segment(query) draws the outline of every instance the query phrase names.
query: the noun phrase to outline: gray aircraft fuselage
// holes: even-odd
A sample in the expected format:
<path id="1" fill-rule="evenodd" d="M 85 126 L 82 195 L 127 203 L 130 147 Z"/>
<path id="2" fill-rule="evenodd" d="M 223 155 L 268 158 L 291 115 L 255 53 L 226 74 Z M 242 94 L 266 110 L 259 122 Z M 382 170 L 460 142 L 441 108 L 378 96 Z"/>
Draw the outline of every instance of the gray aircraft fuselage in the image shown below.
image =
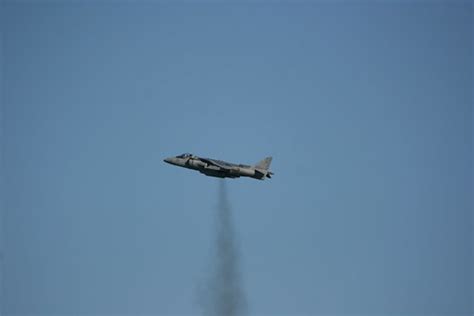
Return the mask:
<path id="1" fill-rule="evenodd" d="M 208 176 L 223 178 L 229 178 L 248 177 L 256 179 L 263 180 L 266 178 L 270 178 L 274 174 L 268 169 L 271 163 L 272 157 L 267 157 L 254 166 L 240 164 L 236 164 L 214 159 L 200 157 L 190 154 L 184 154 L 164 159 L 164 162 L 174 165 L 198 171 Z"/>

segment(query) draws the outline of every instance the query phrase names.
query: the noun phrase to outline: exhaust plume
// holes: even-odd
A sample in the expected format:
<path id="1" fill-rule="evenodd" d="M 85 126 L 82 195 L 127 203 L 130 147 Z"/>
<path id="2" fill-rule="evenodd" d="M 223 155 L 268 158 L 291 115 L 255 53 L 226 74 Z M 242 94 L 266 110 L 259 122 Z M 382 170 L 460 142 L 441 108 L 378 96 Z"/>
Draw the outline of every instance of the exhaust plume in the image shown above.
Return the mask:
<path id="1" fill-rule="evenodd" d="M 210 301 L 207 305 L 208 314 L 214 316 L 235 316 L 244 314 L 246 307 L 245 297 L 242 288 L 242 281 L 239 266 L 239 261 L 240 257 L 237 245 L 230 205 L 227 196 L 226 180 L 221 180 L 219 184 L 218 201 L 216 217 L 215 256 L 213 264 L 213 274 L 210 281 Z"/>

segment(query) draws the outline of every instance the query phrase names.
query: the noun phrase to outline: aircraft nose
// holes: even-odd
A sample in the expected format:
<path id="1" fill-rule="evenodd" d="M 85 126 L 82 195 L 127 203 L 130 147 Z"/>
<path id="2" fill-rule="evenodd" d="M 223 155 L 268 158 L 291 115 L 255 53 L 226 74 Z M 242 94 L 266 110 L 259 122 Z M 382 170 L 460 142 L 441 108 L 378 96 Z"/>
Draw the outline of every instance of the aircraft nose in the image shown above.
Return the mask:
<path id="1" fill-rule="evenodd" d="M 172 163 L 172 159 L 170 158 L 165 158 L 163 161 L 170 164 Z"/>

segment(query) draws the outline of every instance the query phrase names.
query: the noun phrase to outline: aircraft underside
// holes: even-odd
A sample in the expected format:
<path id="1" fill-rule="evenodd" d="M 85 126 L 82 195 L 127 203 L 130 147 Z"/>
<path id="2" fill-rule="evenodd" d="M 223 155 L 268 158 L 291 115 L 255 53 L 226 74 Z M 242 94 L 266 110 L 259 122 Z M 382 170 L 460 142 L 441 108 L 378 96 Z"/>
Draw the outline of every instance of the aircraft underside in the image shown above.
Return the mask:
<path id="1" fill-rule="evenodd" d="M 213 170 L 198 170 L 202 173 L 208 176 L 216 177 L 221 178 L 227 178 L 225 177 L 232 178 L 237 178 L 241 176 L 234 174 L 232 174 L 225 172 Z"/>

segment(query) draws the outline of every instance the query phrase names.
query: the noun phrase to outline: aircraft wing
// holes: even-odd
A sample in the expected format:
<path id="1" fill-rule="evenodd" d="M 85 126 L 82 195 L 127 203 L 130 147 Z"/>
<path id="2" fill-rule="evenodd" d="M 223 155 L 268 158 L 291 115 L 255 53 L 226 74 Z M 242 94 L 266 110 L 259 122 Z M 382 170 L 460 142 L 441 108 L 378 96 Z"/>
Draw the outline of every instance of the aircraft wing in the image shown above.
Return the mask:
<path id="1" fill-rule="evenodd" d="M 200 158 L 200 160 L 208 164 L 213 165 L 225 170 L 230 170 L 231 168 L 231 166 L 227 166 L 222 163 L 217 161 L 213 159 L 205 158 Z"/>

